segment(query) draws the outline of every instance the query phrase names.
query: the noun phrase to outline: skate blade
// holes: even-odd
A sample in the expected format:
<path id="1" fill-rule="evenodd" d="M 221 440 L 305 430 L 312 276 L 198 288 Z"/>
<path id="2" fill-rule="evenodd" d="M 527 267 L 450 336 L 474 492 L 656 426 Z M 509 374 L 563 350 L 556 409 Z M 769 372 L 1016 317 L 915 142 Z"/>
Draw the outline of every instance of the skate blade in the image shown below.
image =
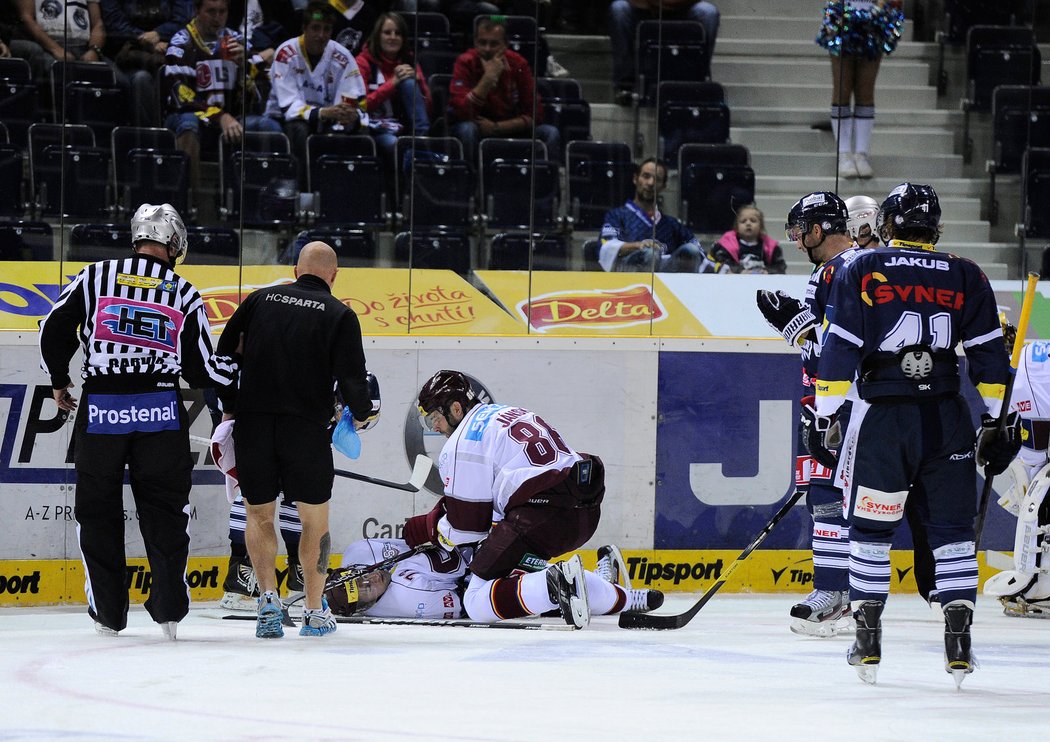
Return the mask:
<path id="1" fill-rule="evenodd" d="M 957 690 L 961 690 L 961 685 L 967 674 L 973 671 L 967 664 L 967 669 L 959 669 L 957 668 L 949 670 L 952 676 Z"/>
<path id="2" fill-rule="evenodd" d="M 789 627 L 792 632 L 798 635 L 819 638 L 832 638 L 839 635 L 848 633 L 852 635 L 855 630 L 855 624 L 852 617 L 844 617 L 835 620 L 816 622 L 799 619 L 793 620 Z"/>
<path id="3" fill-rule="evenodd" d="M 876 663 L 870 664 L 855 665 L 854 668 L 856 671 L 858 676 L 865 684 L 874 685 L 876 684 L 877 676 L 879 665 L 876 659 Z"/>

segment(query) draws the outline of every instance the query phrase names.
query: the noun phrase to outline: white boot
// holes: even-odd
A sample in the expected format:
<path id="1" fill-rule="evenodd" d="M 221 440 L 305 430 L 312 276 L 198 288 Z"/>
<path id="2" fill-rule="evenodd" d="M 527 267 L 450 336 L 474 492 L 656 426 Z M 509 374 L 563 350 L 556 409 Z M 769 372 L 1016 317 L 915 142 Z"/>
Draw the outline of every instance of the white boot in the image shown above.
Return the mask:
<path id="1" fill-rule="evenodd" d="M 839 152 L 838 177 L 845 179 L 854 179 L 858 177 L 858 170 L 854 160 L 854 155 L 850 152 Z"/>
<path id="2" fill-rule="evenodd" d="M 868 179 L 874 176 L 873 170 L 868 157 L 868 154 L 864 152 L 857 152 L 853 154 L 853 160 L 857 176 L 862 179 Z"/>

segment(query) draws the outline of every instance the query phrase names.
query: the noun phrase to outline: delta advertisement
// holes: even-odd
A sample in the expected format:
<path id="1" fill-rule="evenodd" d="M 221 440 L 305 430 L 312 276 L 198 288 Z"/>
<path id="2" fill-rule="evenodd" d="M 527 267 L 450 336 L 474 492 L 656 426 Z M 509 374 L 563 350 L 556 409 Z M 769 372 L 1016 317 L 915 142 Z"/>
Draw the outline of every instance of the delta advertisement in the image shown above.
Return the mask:
<path id="1" fill-rule="evenodd" d="M 807 276 L 659 274 L 576 272 L 475 271 L 473 282 L 451 271 L 374 268 L 342 268 L 338 274 L 332 292 L 358 314 L 365 336 L 415 335 L 514 336 L 622 336 L 760 338 L 779 338 L 763 319 L 754 304 L 756 289 L 781 290 L 798 297 L 805 295 Z M 50 262 L 0 262 L 0 329 L 35 330 L 66 283 L 73 279 L 81 264 Z M 260 287 L 294 280 L 290 266 L 187 266 L 178 269 L 201 293 L 212 327 L 220 330 L 246 294 Z M 1040 285 L 1034 302 L 1028 338 L 1050 338 L 1050 288 Z M 1021 281 L 993 281 L 1000 308 L 1016 323 L 1024 287 Z"/>

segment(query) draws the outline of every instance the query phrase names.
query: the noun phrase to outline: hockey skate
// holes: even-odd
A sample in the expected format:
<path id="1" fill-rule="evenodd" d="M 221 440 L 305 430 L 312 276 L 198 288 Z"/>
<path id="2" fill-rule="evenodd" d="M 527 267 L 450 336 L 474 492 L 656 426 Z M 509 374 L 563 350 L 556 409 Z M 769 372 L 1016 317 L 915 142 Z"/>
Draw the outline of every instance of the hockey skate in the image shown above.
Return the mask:
<path id="1" fill-rule="evenodd" d="M 118 636 L 118 631 L 107 626 L 96 620 L 94 622 L 95 632 L 101 636 L 112 637 Z"/>
<path id="2" fill-rule="evenodd" d="M 230 555 L 227 574 L 223 584 L 224 594 L 219 603 L 220 607 L 230 610 L 253 611 L 257 610 L 258 584 L 254 571 L 247 557 L 237 557 Z"/>
<path id="3" fill-rule="evenodd" d="M 169 621 L 160 623 L 162 632 L 165 638 L 174 642 L 177 638 L 177 631 L 178 621 Z"/>
<path id="4" fill-rule="evenodd" d="M 304 610 L 302 625 L 299 632 L 300 636 L 323 636 L 335 632 L 337 628 L 337 623 L 330 609 L 326 599 L 322 598 L 322 606 L 321 610 L 311 609 Z"/>
<path id="5" fill-rule="evenodd" d="M 599 547 L 597 553 L 597 565 L 595 571 L 602 579 L 613 584 L 621 584 L 629 591 L 632 587 L 627 566 L 618 547 L 614 545 L 606 545 Z"/>
<path id="6" fill-rule="evenodd" d="M 566 623 L 578 629 L 586 628 L 590 620 L 590 613 L 582 564 L 579 556 L 575 555 L 569 560 L 552 565 L 546 570 L 549 598 L 558 605 L 562 616 Z"/>
<path id="7" fill-rule="evenodd" d="M 283 617 L 282 612 L 283 607 L 279 595 L 273 592 L 267 591 L 258 600 L 258 610 L 256 634 L 257 638 L 281 638 L 284 634 L 282 622 Z"/>
<path id="8" fill-rule="evenodd" d="M 852 626 L 849 596 L 848 591 L 831 591 L 816 589 L 800 602 L 795 604 L 790 610 L 791 619 L 790 630 L 799 635 L 829 638 L 849 630 Z"/>
<path id="9" fill-rule="evenodd" d="M 664 599 L 664 595 L 661 591 L 653 589 L 629 589 L 627 592 L 627 604 L 623 611 L 642 613 L 650 612 L 659 608 L 663 605 Z"/>
<path id="10" fill-rule="evenodd" d="M 303 569 L 296 554 L 289 553 L 288 558 L 288 567 L 286 575 L 285 587 L 288 595 L 305 591 Z"/>
<path id="11" fill-rule="evenodd" d="M 977 665 L 976 658 L 972 655 L 970 629 L 973 613 L 973 604 L 968 601 L 955 600 L 944 607 L 945 627 L 945 670 L 953 676 L 957 689 L 961 688 L 961 684 L 966 675 L 973 672 Z"/>
<path id="12" fill-rule="evenodd" d="M 855 668 L 859 677 L 863 682 L 874 685 L 876 681 L 877 672 L 881 659 L 881 615 L 885 606 L 884 601 L 864 601 L 853 614 L 856 624 L 855 640 L 847 655 L 847 662 Z"/>

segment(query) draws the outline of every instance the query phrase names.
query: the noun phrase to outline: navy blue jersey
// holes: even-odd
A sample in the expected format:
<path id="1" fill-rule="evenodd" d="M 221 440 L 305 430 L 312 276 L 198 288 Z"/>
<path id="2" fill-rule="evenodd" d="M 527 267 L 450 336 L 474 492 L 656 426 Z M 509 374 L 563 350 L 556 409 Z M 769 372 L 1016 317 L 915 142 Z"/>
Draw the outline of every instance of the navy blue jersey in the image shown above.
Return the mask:
<path id="1" fill-rule="evenodd" d="M 803 364 L 804 382 L 807 377 L 811 380 L 818 378 L 817 366 L 820 355 L 820 337 L 826 329 L 826 320 L 825 315 L 833 279 L 842 268 L 852 262 L 859 251 L 865 249 L 854 245 L 818 266 L 812 271 L 806 290 L 805 303 L 814 316 L 820 329 L 816 334 L 816 340 L 807 340 L 802 343 L 801 350 Z"/>
<path id="2" fill-rule="evenodd" d="M 653 239 L 662 245 L 664 254 L 670 254 L 684 244 L 695 243 L 700 250 L 700 245 L 693 233 L 678 220 L 657 211 L 655 215 L 655 222 L 645 211 L 632 201 L 628 201 L 624 206 L 607 211 L 600 235 L 601 251 L 600 259 L 605 270 L 612 270 L 616 255 L 622 243 L 627 243 Z"/>
<path id="3" fill-rule="evenodd" d="M 929 348 L 937 359 L 961 343 L 969 363 L 969 375 L 984 400 L 989 413 L 997 416 L 1011 370 L 998 317 L 995 296 L 985 275 L 973 261 L 933 250 L 933 246 L 895 241 L 888 247 L 858 252 L 852 261 L 838 270 L 826 305 L 821 344 L 820 377 L 816 387 L 817 414 L 830 415 L 837 411 L 856 375 L 883 359 L 913 346 Z M 930 385 L 923 379 L 913 383 L 917 394 Z"/>

